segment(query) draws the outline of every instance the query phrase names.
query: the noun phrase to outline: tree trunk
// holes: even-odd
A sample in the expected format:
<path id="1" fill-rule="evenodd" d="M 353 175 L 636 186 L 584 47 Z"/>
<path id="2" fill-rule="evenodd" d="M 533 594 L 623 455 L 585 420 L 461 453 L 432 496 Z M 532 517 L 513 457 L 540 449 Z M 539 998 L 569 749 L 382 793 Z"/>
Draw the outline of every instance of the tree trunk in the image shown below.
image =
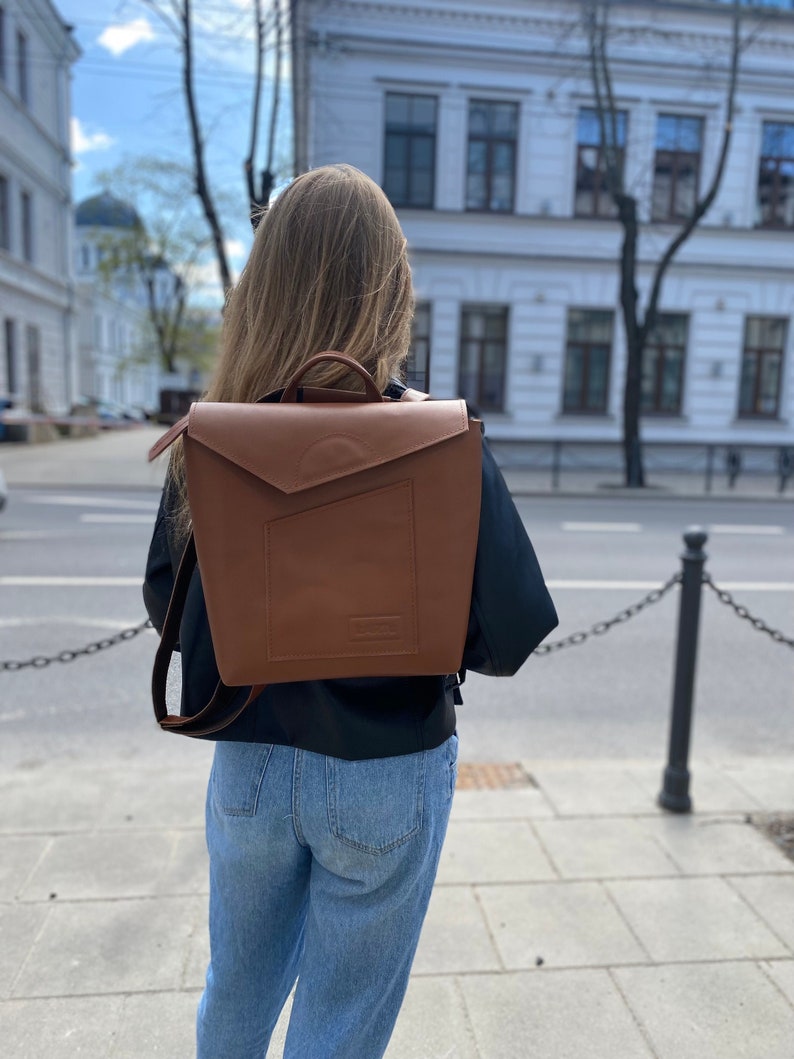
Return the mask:
<path id="1" fill-rule="evenodd" d="M 624 485 L 636 489 L 645 485 L 644 466 L 640 434 L 640 421 L 642 360 L 646 336 L 645 327 L 639 325 L 637 318 L 638 294 L 635 281 L 637 264 L 636 260 L 638 236 L 637 203 L 631 195 L 618 195 L 619 214 L 624 233 L 620 262 L 620 299 L 625 331 L 627 356 L 623 408 Z"/>

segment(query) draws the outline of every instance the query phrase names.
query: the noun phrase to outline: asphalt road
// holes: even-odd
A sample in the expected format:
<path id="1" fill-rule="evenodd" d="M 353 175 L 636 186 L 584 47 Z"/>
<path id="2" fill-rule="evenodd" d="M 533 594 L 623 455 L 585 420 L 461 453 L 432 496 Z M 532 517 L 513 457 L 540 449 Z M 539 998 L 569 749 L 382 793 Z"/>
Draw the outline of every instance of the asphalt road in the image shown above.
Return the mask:
<path id="1" fill-rule="evenodd" d="M 716 582 L 727 585 L 739 600 L 773 626 L 794 637 L 794 504 L 757 501 L 544 497 L 518 500 L 560 612 L 561 624 L 552 641 L 611 617 L 678 570 L 682 529 L 696 523 L 710 530 L 708 568 Z M 678 601 L 676 590 L 637 617 L 583 644 L 531 659 L 516 678 L 500 681 L 469 675 L 459 721 L 463 755 L 467 760 L 665 758 Z M 145 490 L 16 489 L 0 521 L 0 661 L 57 653 L 112 634 L 144 619 L 140 582 L 158 494 Z M 209 754 L 209 746 L 159 732 L 152 721 L 148 687 L 156 635 L 147 631 L 136 639 L 72 663 L 0 674 L 0 767 L 72 759 L 78 761 L 148 759 L 164 763 Z M 737 755 L 794 754 L 794 651 L 757 632 L 706 592 L 699 656 L 693 755 L 723 761 Z"/>

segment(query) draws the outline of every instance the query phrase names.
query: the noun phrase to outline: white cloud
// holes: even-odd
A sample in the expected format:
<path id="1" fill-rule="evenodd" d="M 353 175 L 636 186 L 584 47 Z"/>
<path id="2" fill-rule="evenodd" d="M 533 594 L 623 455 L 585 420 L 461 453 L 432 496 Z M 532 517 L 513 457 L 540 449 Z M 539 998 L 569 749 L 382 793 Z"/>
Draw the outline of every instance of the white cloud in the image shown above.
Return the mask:
<path id="1" fill-rule="evenodd" d="M 108 25 L 98 39 L 98 43 L 105 48 L 115 56 L 119 56 L 139 43 L 155 39 L 155 33 L 147 18 L 139 18 L 127 23 Z"/>
<path id="2" fill-rule="evenodd" d="M 83 127 L 79 119 L 73 116 L 70 123 L 71 145 L 72 153 L 76 155 L 91 151 L 99 151 L 109 149 L 115 142 L 111 136 L 101 130 L 90 132 Z"/>
<path id="3" fill-rule="evenodd" d="M 227 255 L 233 260 L 237 260 L 245 258 L 248 252 L 248 248 L 240 239 L 227 239 L 224 244 Z"/>

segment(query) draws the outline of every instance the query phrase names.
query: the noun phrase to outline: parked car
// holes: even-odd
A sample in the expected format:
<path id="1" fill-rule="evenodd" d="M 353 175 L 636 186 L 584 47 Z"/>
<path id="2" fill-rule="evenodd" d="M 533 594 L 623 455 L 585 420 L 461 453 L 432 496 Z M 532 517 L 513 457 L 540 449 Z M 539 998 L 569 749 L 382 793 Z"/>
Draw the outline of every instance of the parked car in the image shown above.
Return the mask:
<path id="1" fill-rule="evenodd" d="M 6 481 L 1 469 L 0 472 L 0 512 L 6 506 L 8 495 L 8 490 Z"/>
<path id="2" fill-rule="evenodd" d="M 130 422 L 144 422 L 147 417 L 146 413 L 143 409 L 133 406 L 124 405 L 113 400 L 86 396 L 79 396 L 70 410 L 70 415 L 93 417 L 99 420 L 101 426 L 105 425 L 110 426 L 115 423 Z"/>

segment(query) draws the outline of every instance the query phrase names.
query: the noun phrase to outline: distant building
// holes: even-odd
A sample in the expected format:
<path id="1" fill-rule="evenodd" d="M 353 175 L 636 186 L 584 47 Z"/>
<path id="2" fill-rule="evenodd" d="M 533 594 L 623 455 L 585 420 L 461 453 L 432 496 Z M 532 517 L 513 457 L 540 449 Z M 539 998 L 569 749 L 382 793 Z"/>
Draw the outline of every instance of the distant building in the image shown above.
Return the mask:
<path id="1" fill-rule="evenodd" d="M 49 0 L 2 0 L 0 7 L 0 319 L 0 397 L 11 400 L 22 409 L 59 413 L 68 409 L 75 394 L 76 379 L 72 245 L 71 162 L 69 140 L 70 94 L 70 67 L 81 54 L 68 29 Z"/>
<path id="2" fill-rule="evenodd" d="M 413 379 L 440 397 L 461 393 L 482 411 L 493 439 L 619 439 L 626 351 L 618 300 L 618 260 L 622 231 L 603 181 L 601 133 L 595 114 L 581 4 L 572 0 L 421 0 L 293 0 L 293 82 L 297 170 L 342 160 L 364 169 L 388 192 L 408 237 L 418 301 L 412 359 Z M 643 436 L 648 440 L 792 445 L 794 438 L 794 16 L 791 2 L 745 6 L 753 44 L 743 52 L 731 149 L 718 198 L 669 271 L 660 305 L 663 314 L 647 348 L 643 376 Z M 627 187 L 637 194 L 643 211 L 639 277 L 643 305 L 654 265 L 714 171 L 724 120 L 732 12 L 728 3 L 628 1 L 610 4 L 612 74 Z"/>
<path id="3" fill-rule="evenodd" d="M 114 242 L 121 243 L 143 225 L 141 219 L 131 206 L 105 192 L 83 200 L 75 210 L 75 245 L 78 317 L 78 372 L 80 396 L 154 411 L 159 401 L 160 366 L 154 345 L 146 291 L 138 270 L 134 268 L 105 270 L 101 268 L 103 257 L 112 253 Z M 157 272 L 157 282 L 167 285 L 175 281 L 171 270 L 164 264 Z"/>

